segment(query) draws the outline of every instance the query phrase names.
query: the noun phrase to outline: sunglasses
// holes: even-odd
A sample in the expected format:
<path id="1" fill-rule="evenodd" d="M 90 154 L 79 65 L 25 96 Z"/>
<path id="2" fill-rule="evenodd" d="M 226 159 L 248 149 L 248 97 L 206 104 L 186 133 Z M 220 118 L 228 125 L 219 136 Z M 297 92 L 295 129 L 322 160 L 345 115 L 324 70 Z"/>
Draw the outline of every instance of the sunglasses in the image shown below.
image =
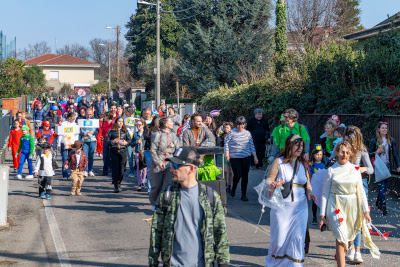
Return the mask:
<path id="1" fill-rule="evenodd" d="M 239 123 L 236 125 L 245 125 L 247 123 Z"/>
<path id="2" fill-rule="evenodd" d="M 180 164 L 174 163 L 172 164 L 174 169 L 179 169 L 180 167 L 187 166 L 191 166 L 187 164 Z"/>

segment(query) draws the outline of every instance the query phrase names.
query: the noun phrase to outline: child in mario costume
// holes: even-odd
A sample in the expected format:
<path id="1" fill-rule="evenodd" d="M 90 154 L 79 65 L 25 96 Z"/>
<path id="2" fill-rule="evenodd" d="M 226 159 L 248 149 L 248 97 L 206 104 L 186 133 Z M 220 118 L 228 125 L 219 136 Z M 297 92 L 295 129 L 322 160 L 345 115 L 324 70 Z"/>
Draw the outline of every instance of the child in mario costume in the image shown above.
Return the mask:
<path id="1" fill-rule="evenodd" d="M 38 138 L 42 135 L 47 136 L 48 143 L 51 144 L 53 143 L 54 136 L 55 134 L 53 130 L 51 129 L 50 128 L 50 123 L 49 121 L 45 121 L 42 123 L 42 127 L 39 130 L 37 134 L 37 138 Z"/>
<path id="2" fill-rule="evenodd" d="M 15 120 L 14 123 L 14 129 L 11 130 L 10 134 L 8 148 L 9 146 L 9 152 L 11 149 L 13 160 L 14 171 L 16 171 L 19 165 L 20 157 L 20 155 L 16 156 L 18 148 L 19 148 L 20 140 L 23 135 L 22 131 L 20 127 L 20 122 L 17 120 Z"/>
<path id="3" fill-rule="evenodd" d="M 20 159 L 17 178 L 22 180 L 22 170 L 26 159 L 28 161 L 28 165 L 29 173 L 30 174 L 25 177 L 27 179 L 33 179 L 33 172 L 32 159 L 34 151 L 34 141 L 33 137 L 29 134 L 29 127 L 25 125 L 25 126 L 22 127 L 22 131 L 23 135 L 20 140 L 19 148 L 15 157 L 19 157 L 17 156 L 20 155 Z"/>

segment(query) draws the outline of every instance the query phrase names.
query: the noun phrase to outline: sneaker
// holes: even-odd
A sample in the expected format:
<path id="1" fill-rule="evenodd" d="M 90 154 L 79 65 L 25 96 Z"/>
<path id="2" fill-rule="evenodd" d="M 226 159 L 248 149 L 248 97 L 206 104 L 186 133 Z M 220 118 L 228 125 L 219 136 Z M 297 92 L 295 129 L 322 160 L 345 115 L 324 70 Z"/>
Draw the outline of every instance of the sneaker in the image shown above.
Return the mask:
<path id="1" fill-rule="evenodd" d="M 101 154 L 97 153 L 96 152 L 97 156 L 101 156 L 99 155 Z"/>
<path id="2" fill-rule="evenodd" d="M 23 179 L 22 175 L 19 175 L 19 174 L 15 177 L 20 180 Z"/>
<path id="3" fill-rule="evenodd" d="M 123 191 L 121 185 L 119 183 L 118 187 L 119 191 Z"/>
<path id="4" fill-rule="evenodd" d="M 229 185 L 226 189 L 227 194 L 230 194 L 231 190 L 231 188 Z"/>
<path id="5" fill-rule="evenodd" d="M 354 258 L 353 262 L 356 263 L 363 263 L 363 260 L 360 252 L 355 252 L 354 257 Z"/>
<path id="6" fill-rule="evenodd" d="M 73 197 L 76 193 L 75 192 L 71 192 L 71 194 Z"/>
<path id="7" fill-rule="evenodd" d="M 355 251 L 354 249 L 350 249 L 346 256 L 346 258 L 347 260 L 352 262 L 354 261 Z"/>
<path id="8" fill-rule="evenodd" d="M 83 175 L 85 176 L 83 177 L 88 177 L 88 173 L 85 171 Z"/>
<path id="9" fill-rule="evenodd" d="M 63 177 L 62 179 L 63 181 L 67 181 L 68 178 L 67 177 Z"/>
<path id="10" fill-rule="evenodd" d="M 89 175 L 89 176 L 94 177 L 95 175 L 92 170 L 91 172 L 90 170 Z"/>
<path id="11" fill-rule="evenodd" d="M 46 199 L 51 199 L 51 198 L 50 194 L 46 194 Z"/>
<path id="12" fill-rule="evenodd" d="M 76 195 L 81 196 L 82 196 L 82 193 L 78 192 L 77 191 Z"/>
<path id="13" fill-rule="evenodd" d="M 100 157 L 102 157 L 102 154 L 99 154 Z"/>
<path id="14" fill-rule="evenodd" d="M 127 176 L 130 178 L 136 177 L 135 176 L 135 174 L 131 173 Z"/>
<path id="15" fill-rule="evenodd" d="M 140 186 L 137 188 L 137 192 L 138 190 L 139 192 L 143 190 L 142 189 Z"/>
<path id="16" fill-rule="evenodd" d="M 17 172 L 18 169 L 16 168 L 14 168 L 14 172 Z"/>
<path id="17" fill-rule="evenodd" d="M 40 198 L 44 199 L 45 197 L 45 193 L 43 192 L 40 193 Z"/>
<path id="18" fill-rule="evenodd" d="M 316 218 L 313 218 L 312 223 L 312 225 L 317 225 L 318 223 Z"/>
<path id="19" fill-rule="evenodd" d="M 118 187 L 115 187 L 114 189 L 114 193 L 119 193 L 120 192 Z"/>
<path id="20" fill-rule="evenodd" d="M 243 195 L 241 197 L 242 202 L 243 201 L 248 201 L 248 200 L 247 196 Z"/>
<path id="21" fill-rule="evenodd" d="M 32 175 L 28 175 L 24 178 L 27 179 L 33 179 L 35 177 Z"/>

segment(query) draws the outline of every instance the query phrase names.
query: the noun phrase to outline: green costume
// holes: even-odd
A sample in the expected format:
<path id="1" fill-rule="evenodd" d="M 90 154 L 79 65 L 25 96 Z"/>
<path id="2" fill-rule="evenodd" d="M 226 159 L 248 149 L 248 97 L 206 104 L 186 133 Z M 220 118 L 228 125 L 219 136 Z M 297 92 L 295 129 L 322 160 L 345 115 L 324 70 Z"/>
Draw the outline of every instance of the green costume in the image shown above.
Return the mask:
<path id="1" fill-rule="evenodd" d="M 198 180 L 202 181 L 211 180 L 216 180 L 217 174 L 218 176 L 221 172 L 221 170 L 217 167 L 214 164 L 214 157 L 211 155 L 207 155 L 203 157 L 204 166 L 199 168 L 198 169 Z"/>
<path id="2" fill-rule="evenodd" d="M 294 126 L 290 131 L 289 127 L 286 124 L 280 125 L 276 127 L 275 128 L 272 135 L 274 143 L 278 146 L 279 150 L 280 150 L 284 149 L 285 145 L 285 141 L 287 137 L 291 134 L 297 134 L 301 136 L 304 142 L 310 142 L 310 138 L 306 128 L 302 125 L 296 122 Z"/>
<path id="3" fill-rule="evenodd" d="M 213 191 L 214 199 L 214 207 L 212 208 L 208 198 L 205 185 L 199 183 L 199 195 L 198 200 L 204 213 L 200 231 L 201 233 L 204 252 L 205 266 L 210 266 L 214 259 L 221 266 L 228 266 L 230 259 L 225 220 L 224 211 L 221 201 L 217 192 Z M 170 266 L 175 232 L 175 223 L 180 205 L 181 196 L 179 184 L 174 183 L 170 188 L 171 197 L 170 198 L 170 204 L 165 208 L 163 207 L 164 195 L 165 191 L 160 194 L 157 201 L 152 221 L 150 242 L 149 255 L 149 266 L 159 266 L 159 255 L 161 252 L 161 258 L 165 266 Z"/>
<path id="4" fill-rule="evenodd" d="M 334 147 L 333 142 L 338 138 L 336 137 L 331 137 L 327 136 L 326 139 L 326 151 L 330 153 L 333 151 Z"/>

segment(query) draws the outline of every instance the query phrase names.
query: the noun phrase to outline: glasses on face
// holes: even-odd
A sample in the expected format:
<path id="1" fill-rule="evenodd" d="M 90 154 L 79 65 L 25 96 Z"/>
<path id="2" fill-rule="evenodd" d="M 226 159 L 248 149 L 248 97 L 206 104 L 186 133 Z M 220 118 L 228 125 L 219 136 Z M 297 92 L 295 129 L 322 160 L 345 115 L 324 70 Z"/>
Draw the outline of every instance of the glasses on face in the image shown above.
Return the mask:
<path id="1" fill-rule="evenodd" d="M 243 123 L 239 123 L 236 125 L 245 125 L 245 123 L 241 122 Z"/>
<path id="2" fill-rule="evenodd" d="M 141 124 L 137 124 L 137 128 L 138 127 L 144 126 Z"/>
<path id="3" fill-rule="evenodd" d="M 173 168 L 175 169 L 179 169 L 180 167 L 187 166 L 191 166 L 186 164 L 181 164 L 173 163 Z"/>

